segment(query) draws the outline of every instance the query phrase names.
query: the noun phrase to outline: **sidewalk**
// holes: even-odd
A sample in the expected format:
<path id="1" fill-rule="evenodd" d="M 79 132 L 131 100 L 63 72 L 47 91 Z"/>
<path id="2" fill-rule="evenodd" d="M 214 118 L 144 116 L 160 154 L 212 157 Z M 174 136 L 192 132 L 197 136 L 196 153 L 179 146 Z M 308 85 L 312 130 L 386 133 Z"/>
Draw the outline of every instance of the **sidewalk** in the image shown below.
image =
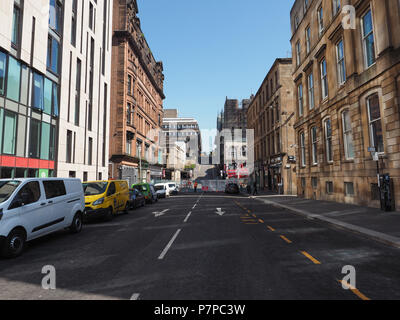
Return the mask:
<path id="1" fill-rule="evenodd" d="M 384 212 L 379 209 L 360 206 L 348 204 L 325 201 L 305 199 L 294 196 L 282 196 L 270 193 L 262 192 L 259 196 L 253 197 L 257 200 L 278 207 L 286 209 L 303 216 L 309 219 L 323 222 L 337 228 L 352 232 L 395 247 L 400 248 L 400 212 Z"/>

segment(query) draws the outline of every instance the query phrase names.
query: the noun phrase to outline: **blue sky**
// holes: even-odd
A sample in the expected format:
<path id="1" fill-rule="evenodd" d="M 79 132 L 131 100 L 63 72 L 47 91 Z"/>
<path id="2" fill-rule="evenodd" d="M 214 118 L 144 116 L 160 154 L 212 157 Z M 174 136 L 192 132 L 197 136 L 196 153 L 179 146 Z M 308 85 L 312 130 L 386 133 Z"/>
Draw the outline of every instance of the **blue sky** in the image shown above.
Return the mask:
<path id="1" fill-rule="evenodd" d="M 226 97 L 241 99 L 249 97 L 251 93 L 256 93 L 267 72 L 277 57 L 290 57 L 290 11 L 293 1 L 287 0 L 138 0 L 139 14 L 143 31 L 156 59 L 163 61 L 165 77 L 165 95 L 164 108 L 178 108 L 180 116 L 195 117 L 199 122 L 202 129 L 212 129 L 216 127 L 216 115 L 223 107 Z"/>

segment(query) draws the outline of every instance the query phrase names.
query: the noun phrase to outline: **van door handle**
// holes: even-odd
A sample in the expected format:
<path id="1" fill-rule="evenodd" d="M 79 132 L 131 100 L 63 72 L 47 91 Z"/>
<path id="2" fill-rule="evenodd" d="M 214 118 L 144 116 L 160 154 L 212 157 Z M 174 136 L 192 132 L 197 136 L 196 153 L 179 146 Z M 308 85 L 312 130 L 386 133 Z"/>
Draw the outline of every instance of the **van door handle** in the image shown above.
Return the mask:
<path id="1" fill-rule="evenodd" d="M 52 204 L 53 202 L 54 201 L 49 201 L 48 204 Z"/>
<path id="2" fill-rule="evenodd" d="M 41 207 L 42 206 L 46 205 L 46 203 L 41 203 Z"/>

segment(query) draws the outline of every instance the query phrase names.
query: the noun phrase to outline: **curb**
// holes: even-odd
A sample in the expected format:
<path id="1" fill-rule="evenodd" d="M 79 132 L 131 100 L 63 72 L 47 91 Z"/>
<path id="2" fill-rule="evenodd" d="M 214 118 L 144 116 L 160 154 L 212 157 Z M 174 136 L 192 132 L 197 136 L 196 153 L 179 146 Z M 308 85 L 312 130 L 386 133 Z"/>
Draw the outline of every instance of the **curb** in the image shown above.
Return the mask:
<path id="1" fill-rule="evenodd" d="M 362 227 L 347 223 L 334 219 L 325 217 L 317 214 L 313 214 L 304 210 L 299 209 L 270 200 L 260 199 L 255 199 L 265 203 L 277 207 L 286 209 L 294 213 L 306 218 L 310 220 L 314 220 L 322 222 L 331 226 L 338 229 L 348 231 L 375 241 L 397 248 L 400 248 L 400 238 L 392 236 L 376 231 Z"/>

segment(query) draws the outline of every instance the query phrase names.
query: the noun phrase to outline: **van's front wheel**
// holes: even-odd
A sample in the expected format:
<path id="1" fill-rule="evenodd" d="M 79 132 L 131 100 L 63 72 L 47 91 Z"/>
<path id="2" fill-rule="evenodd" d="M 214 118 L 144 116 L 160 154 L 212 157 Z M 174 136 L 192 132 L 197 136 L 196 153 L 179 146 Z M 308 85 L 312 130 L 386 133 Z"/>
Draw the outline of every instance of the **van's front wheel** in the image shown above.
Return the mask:
<path id="1" fill-rule="evenodd" d="M 111 207 L 109 208 L 108 208 L 104 218 L 105 218 L 105 221 L 110 221 L 112 220 L 114 216 L 113 212 L 113 208 Z"/>
<path id="2" fill-rule="evenodd" d="M 76 234 L 81 232 L 82 228 L 83 221 L 82 220 L 82 215 L 79 211 L 74 217 L 71 225 L 69 229 L 70 229 L 71 233 L 72 233 Z"/>
<path id="3" fill-rule="evenodd" d="M 25 234 L 22 230 L 16 229 L 12 231 L 11 231 L 7 238 L 4 241 L 3 248 L 1 248 L 1 255 L 7 258 L 14 258 L 22 254 L 25 244 L 26 236 Z"/>

